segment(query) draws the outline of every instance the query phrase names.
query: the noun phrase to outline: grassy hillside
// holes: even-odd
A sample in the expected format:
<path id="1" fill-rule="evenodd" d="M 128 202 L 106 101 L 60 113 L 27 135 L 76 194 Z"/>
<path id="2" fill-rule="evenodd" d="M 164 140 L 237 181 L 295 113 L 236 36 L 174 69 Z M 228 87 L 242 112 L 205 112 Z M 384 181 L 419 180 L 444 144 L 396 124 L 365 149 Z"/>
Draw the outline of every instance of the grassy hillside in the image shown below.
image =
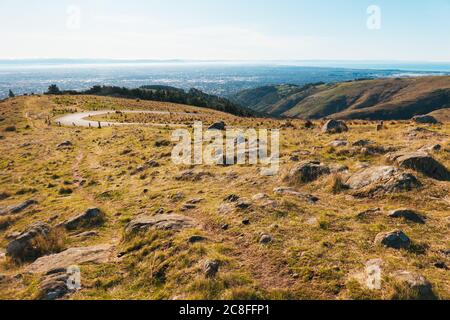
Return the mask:
<path id="1" fill-rule="evenodd" d="M 417 297 L 393 276 L 402 270 L 422 275 L 432 284 L 434 293 L 441 299 L 450 299 L 450 279 L 448 275 L 450 240 L 449 236 L 450 182 L 434 180 L 414 171 L 423 187 L 406 192 L 395 192 L 362 198 L 343 186 L 342 181 L 364 168 L 386 165 L 385 153 L 389 151 L 414 151 L 437 142 L 443 147 L 432 156 L 450 169 L 450 124 L 417 127 L 411 122 L 387 121 L 385 130 L 377 132 L 373 121 L 348 121 L 349 132 L 337 135 L 322 134 L 317 120 L 315 129 L 304 129 L 304 121 L 244 118 L 208 109 L 177 104 L 106 97 L 78 96 L 41 96 L 19 97 L 0 102 L 0 270 L 0 299 L 39 299 L 55 278 L 37 271 L 34 261 L 19 263 L 4 254 L 11 240 L 34 223 L 43 222 L 54 228 L 51 237 L 37 239 L 34 244 L 43 259 L 58 259 L 49 254 L 76 248 L 107 247 L 109 256 L 98 260 L 81 263 L 81 290 L 64 295 L 63 299 L 391 299 L 409 299 Z M 231 127 L 281 129 L 281 168 L 279 175 L 269 177 L 260 175 L 257 167 L 246 165 L 224 166 L 179 166 L 171 161 L 172 129 L 168 127 L 136 126 L 93 128 L 61 127 L 47 122 L 63 114 L 101 109 L 106 110 L 152 110 L 194 113 L 184 116 L 177 114 L 140 120 L 147 122 L 190 124 L 200 116 L 205 125 L 222 119 Z M 129 234 L 126 227 L 138 217 L 157 218 L 165 214 L 176 214 L 192 221 L 188 228 L 177 230 L 150 230 Z M 308 183 L 298 184 L 287 178 L 292 169 L 304 160 L 319 160 L 336 172 Z M 412 241 L 411 248 L 398 250 L 374 245 L 378 233 L 402 229 Z M 370 290 L 358 279 L 368 260 L 382 259 L 382 285 L 380 290 Z M 104 215 L 104 223 L 72 229 L 61 227 L 61 223 L 89 209 L 98 207 Z M 404 207 L 416 210 L 427 217 L 425 225 L 389 217 L 389 211 Z M 27 200 L 34 200 L 28 208 L 8 215 L 8 209 Z M 209 276 L 204 267 L 211 260 L 220 266 L 215 276 Z M 352 147 L 361 138 L 373 141 L 366 147 Z M 341 147 L 329 146 L 337 139 L 345 139 L 349 145 Z M 107 119 L 127 119 L 118 111 Z M 56 266 L 50 262 L 40 267 Z"/>
<path id="2" fill-rule="evenodd" d="M 346 119 L 364 119 L 379 120 L 394 119 L 398 120 L 409 119 L 415 115 L 426 114 L 435 110 L 450 107 L 450 76 L 440 77 L 400 78 L 355 81 L 326 85 L 315 85 L 299 92 L 292 92 L 284 97 L 280 96 L 277 102 L 272 103 L 275 99 L 270 100 L 271 104 L 264 101 L 258 94 L 260 90 L 256 89 L 252 92 L 247 91 L 245 96 L 250 97 L 254 96 L 254 100 L 249 99 L 242 102 L 247 101 L 249 107 L 258 106 L 262 103 L 265 107 L 260 109 L 268 112 L 273 115 L 278 115 L 308 119 L 317 119 L 327 117 Z M 267 87 L 264 91 L 270 91 Z"/>

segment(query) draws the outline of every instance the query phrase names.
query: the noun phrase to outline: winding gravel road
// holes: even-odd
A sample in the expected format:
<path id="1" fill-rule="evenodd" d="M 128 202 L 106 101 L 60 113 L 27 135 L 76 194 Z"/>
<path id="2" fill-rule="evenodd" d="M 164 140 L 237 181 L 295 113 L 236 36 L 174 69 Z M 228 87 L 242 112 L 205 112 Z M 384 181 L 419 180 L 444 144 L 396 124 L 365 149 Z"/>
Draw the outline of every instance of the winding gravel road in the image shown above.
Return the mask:
<path id="1" fill-rule="evenodd" d="M 117 112 L 114 110 L 102 110 L 100 111 L 94 111 L 82 112 L 70 114 L 65 115 L 54 120 L 54 123 L 64 126 L 91 127 L 99 127 L 99 122 L 97 121 L 86 120 L 86 118 L 108 114 Z M 187 127 L 187 125 L 179 124 L 153 123 L 126 123 L 114 122 L 100 121 L 100 125 L 101 127 L 114 126 L 123 126 L 136 125 L 153 126 L 164 127 L 168 126 L 173 127 Z M 177 112 L 156 111 L 134 110 L 120 110 L 120 112 L 125 113 L 157 114 L 166 115 L 172 114 L 179 115 L 185 115 L 198 116 L 204 114 L 200 114 Z"/>

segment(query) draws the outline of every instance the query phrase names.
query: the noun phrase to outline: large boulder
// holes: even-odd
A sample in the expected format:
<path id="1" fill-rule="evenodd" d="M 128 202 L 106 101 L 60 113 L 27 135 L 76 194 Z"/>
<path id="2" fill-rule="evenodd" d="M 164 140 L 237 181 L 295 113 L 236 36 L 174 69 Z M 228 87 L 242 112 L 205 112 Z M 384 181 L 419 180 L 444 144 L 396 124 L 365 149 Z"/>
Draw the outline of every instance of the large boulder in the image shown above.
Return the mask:
<path id="1" fill-rule="evenodd" d="M 87 247 L 71 248 L 59 253 L 42 257 L 37 260 L 26 268 L 27 272 L 32 273 L 46 273 L 55 269 L 66 269 L 71 266 L 76 265 L 80 265 L 86 263 L 92 263 L 99 264 L 109 262 L 113 257 L 113 245 L 109 244 L 105 244 L 101 245 Z"/>
<path id="2" fill-rule="evenodd" d="M 421 184 L 415 176 L 411 174 L 402 172 L 397 168 L 390 166 L 379 166 L 375 167 L 370 167 L 362 169 L 349 177 L 345 183 L 352 189 L 356 190 L 355 195 L 358 196 L 371 196 L 384 193 L 410 191 L 418 188 L 422 186 Z"/>
<path id="3" fill-rule="evenodd" d="M 437 119 L 430 115 L 419 115 L 412 118 L 414 119 L 411 119 L 417 123 L 422 124 L 438 124 L 439 122 Z"/>
<path id="4" fill-rule="evenodd" d="M 335 134 L 338 133 L 346 132 L 349 130 L 345 122 L 338 120 L 330 120 L 326 122 L 326 123 L 322 128 L 322 132 L 325 133 Z"/>
<path id="5" fill-rule="evenodd" d="M 393 279 L 399 284 L 403 286 L 403 292 L 399 292 L 397 291 L 393 298 L 395 299 L 422 300 L 436 300 L 437 298 L 434 292 L 431 284 L 426 278 L 421 275 L 417 274 L 407 271 L 399 271 L 393 274 Z"/>
<path id="6" fill-rule="evenodd" d="M 104 213 L 100 209 L 96 208 L 90 208 L 83 213 L 71 218 L 62 224 L 68 230 L 74 230 L 85 227 L 94 227 L 100 225 L 104 222 L 105 218 Z"/>
<path id="7" fill-rule="evenodd" d="M 411 241 L 409 238 L 403 231 L 399 230 L 394 230 L 394 231 L 382 233 L 378 234 L 375 239 L 375 244 L 389 248 L 398 249 L 409 249 L 411 245 Z"/>
<path id="8" fill-rule="evenodd" d="M 394 162 L 398 164 L 401 168 L 411 169 L 421 173 L 431 178 L 442 181 L 450 181 L 450 172 L 447 168 L 432 157 L 432 156 L 425 152 L 419 151 L 420 152 L 405 153 L 401 153 L 391 154 L 387 156 L 388 161 Z"/>
<path id="9" fill-rule="evenodd" d="M 37 223 L 32 225 L 25 231 L 21 233 L 10 242 L 7 246 L 6 250 L 7 256 L 11 257 L 14 261 L 31 261 L 37 259 L 41 254 L 41 250 L 34 245 L 34 240 L 40 237 L 46 238 L 49 234 L 51 230 L 50 226 L 44 223 Z"/>
<path id="10" fill-rule="evenodd" d="M 316 180 L 320 177 L 324 175 L 328 175 L 332 172 L 329 167 L 319 162 L 315 161 L 305 161 L 296 166 L 292 169 L 291 169 L 286 178 L 290 183 L 295 184 L 302 184 L 312 182 Z"/>
<path id="11" fill-rule="evenodd" d="M 140 231 L 145 231 L 153 229 L 158 230 L 179 230 L 185 228 L 192 228 L 197 225 L 193 219 L 186 216 L 174 214 L 160 214 L 162 215 L 150 216 L 141 216 L 133 220 L 127 225 L 125 230 L 126 234 L 132 234 L 136 233 Z"/>

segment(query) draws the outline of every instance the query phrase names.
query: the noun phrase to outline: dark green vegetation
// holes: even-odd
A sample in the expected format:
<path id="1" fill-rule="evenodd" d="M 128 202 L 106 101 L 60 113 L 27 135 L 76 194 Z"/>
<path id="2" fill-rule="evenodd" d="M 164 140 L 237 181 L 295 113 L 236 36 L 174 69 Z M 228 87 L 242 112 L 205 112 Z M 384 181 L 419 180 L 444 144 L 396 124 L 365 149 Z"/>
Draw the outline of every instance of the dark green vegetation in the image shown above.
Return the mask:
<path id="1" fill-rule="evenodd" d="M 326 117 L 345 119 L 393 120 L 405 120 L 417 115 L 426 114 L 432 111 L 450 107 L 450 77 L 445 76 L 438 77 L 398 78 L 367 80 L 361 80 L 332 84 L 325 84 L 321 83 L 299 87 L 292 85 L 280 85 L 263 87 L 240 92 L 230 99 L 236 103 L 275 116 L 281 116 L 308 119 L 318 119 Z"/>

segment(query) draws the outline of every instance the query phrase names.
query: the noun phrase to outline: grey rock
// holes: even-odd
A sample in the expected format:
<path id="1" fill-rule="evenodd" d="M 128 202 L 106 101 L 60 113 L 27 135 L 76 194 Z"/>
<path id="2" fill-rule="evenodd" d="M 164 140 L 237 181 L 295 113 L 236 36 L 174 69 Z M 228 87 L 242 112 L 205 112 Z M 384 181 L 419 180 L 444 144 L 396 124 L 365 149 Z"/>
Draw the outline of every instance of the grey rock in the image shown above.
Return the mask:
<path id="1" fill-rule="evenodd" d="M 203 267 L 205 276 L 208 278 L 214 278 L 217 274 L 219 270 L 220 266 L 220 262 L 216 260 L 209 260 L 205 262 Z"/>
<path id="2" fill-rule="evenodd" d="M 114 254 L 114 246 L 110 244 L 104 244 L 88 247 L 81 247 L 71 248 L 56 254 L 44 256 L 38 259 L 26 268 L 26 271 L 30 273 L 37 274 L 47 273 L 57 269 L 65 269 L 74 265 L 79 265 L 87 263 L 100 264 L 105 263 L 113 259 Z"/>
<path id="3" fill-rule="evenodd" d="M 263 244 L 268 244 L 272 242 L 273 240 L 272 236 L 267 234 L 262 234 L 259 240 L 260 243 Z"/>
<path id="4" fill-rule="evenodd" d="M 286 179 L 291 183 L 302 184 L 312 182 L 325 175 L 330 175 L 331 171 L 329 167 L 316 161 L 305 161 L 296 166 L 290 170 Z"/>
<path id="5" fill-rule="evenodd" d="M 418 213 L 413 210 L 407 209 L 398 209 L 389 213 L 389 217 L 394 218 L 400 218 L 421 224 L 425 224 L 425 220 L 424 216 Z"/>
<path id="6" fill-rule="evenodd" d="M 72 147 L 73 145 L 71 141 L 65 141 L 61 143 L 60 142 L 57 146 L 57 149 L 68 149 Z"/>
<path id="7" fill-rule="evenodd" d="M 422 185 L 414 175 L 402 172 L 396 168 L 391 166 L 380 166 L 376 167 L 369 167 L 361 170 L 352 175 L 347 179 L 346 184 L 352 189 L 359 190 L 353 195 L 358 196 L 371 196 L 380 193 L 397 192 L 410 191 L 421 187 Z"/>
<path id="8" fill-rule="evenodd" d="M 96 208 L 91 208 L 86 210 L 86 212 L 71 218 L 67 221 L 62 224 L 68 230 L 73 230 L 85 227 L 93 227 L 101 225 L 105 220 L 105 215 L 100 209 Z"/>
<path id="9" fill-rule="evenodd" d="M 420 300 L 436 300 L 437 298 L 434 292 L 433 293 L 433 288 L 430 282 L 426 278 L 421 275 L 407 271 L 399 271 L 393 274 L 393 278 L 398 282 L 407 286 L 409 290 L 413 294 L 412 298 Z"/>
<path id="10" fill-rule="evenodd" d="M 338 147 L 343 147 L 348 145 L 348 141 L 346 140 L 336 140 L 329 143 L 329 146 L 337 148 Z"/>
<path id="11" fill-rule="evenodd" d="M 185 216 L 173 214 L 162 214 L 154 216 L 141 216 L 133 220 L 126 226 L 125 230 L 127 234 L 131 234 L 136 233 L 140 231 L 155 230 L 179 230 L 185 228 L 192 228 L 196 226 L 195 221 L 191 218 Z"/>
<path id="12" fill-rule="evenodd" d="M 28 200 L 16 205 L 9 206 L 5 208 L 0 209 L 0 216 L 8 215 L 17 214 L 23 211 L 29 207 L 38 203 L 38 202 L 32 199 Z"/>
<path id="13" fill-rule="evenodd" d="M 33 240 L 40 236 L 47 237 L 51 230 L 50 226 L 44 223 L 37 223 L 32 225 L 25 231 L 21 233 L 8 244 L 6 250 L 7 256 L 8 256 L 17 261 L 32 261 L 38 258 L 41 254 L 40 250 L 36 248 L 33 244 Z"/>
<path id="14" fill-rule="evenodd" d="M 338 120 L 330 120 L 323 126 L 322 131 L 323 133 L 327 133 L 334 134 L 339 133 L 346 132 L 349 130 L 345 122 Z"/>
<path id="15" fill-rule="evenodd" d="M 218 122 L 217 122 L 211 125 L 208 129 L 209 130 L 217 130 L 224 131 L 226 127 L 226 124 L 222 121 Z"/>
<path id="16" fill-rule="evenodd" d="M 395 161 L 400 167 L 414 170 L 423 174 L 431 178 L 442 181 L 450 181 L 450 171 L 443 165 L 437 161 L 431 156 L 425 152 L 415 152 L 413 153 L 408 153 L 404 154 L 398 153 L 389 155 L 388 158 L 389 161 Z"/>
<path id="17" fill-rule="evenodd" d="M 378 234 L 375 239 L 375 243 L 376 245 L 380 245 L 388 248 L 399 249 L 409 249 L 411 245 L 411 241 L 409 238 L 403 231 L 399 230 L 394 230 L 392 231 Z"/>

